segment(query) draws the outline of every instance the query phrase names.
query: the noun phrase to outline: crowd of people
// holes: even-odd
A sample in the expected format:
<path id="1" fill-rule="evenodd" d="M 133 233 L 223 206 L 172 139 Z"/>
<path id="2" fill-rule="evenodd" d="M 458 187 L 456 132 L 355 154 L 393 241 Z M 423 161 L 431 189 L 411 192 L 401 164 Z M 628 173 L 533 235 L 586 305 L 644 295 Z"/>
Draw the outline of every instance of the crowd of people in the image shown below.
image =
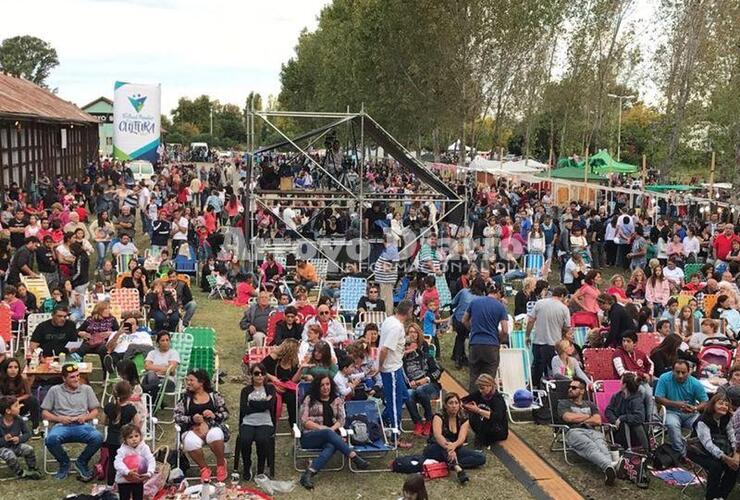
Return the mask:
<path id="1" fill-rule="evenodd" d="M 107 450 L 104 479 L 124 497 L 140 498 L 142 486 L 152 475 L 153 459 L 145 442 L 143 394 L 156 398 L 181 361 L 170 334 L 190 325 L 198 308 L 190 286 L 220 290 L 245 310 L 239 326 L 251 346 L 272 348 L 258 361 L 245 356 L 246 384 L 240 395 L 237 424 L 229 427 L 230 406 L 203 370 L 189 371 L 174 412 L 184 453 L 197 467 L 200 479 L 222 481 L 227 477 L 226 444 L 234 428 L 245 481 L 264 473 L 275 476 L 275 435 L 285 404 L 289 424 L 299 426 L 301 447 L 318 451 L 299 479 L 309 489 L 335 453 L 345 455 L 355 469 L 367 469 L 368 461 L 337 431 L 351 426 L 344 408 L 345 401 L 374 399 L 381 406 L 383 427 L 402 430 L 405 409 L 412 425 L 405 434 L 377 437 L 404 451 L 423 443 L 422 458 L 444 462 L 462 485 L 471 480 L 465 470 L 486 465 L 484 449 L 508 437 L 507 399 L 499 390 L 500 350 L 520 331 L 531 354 L 530 392 L 547 387 L 550 381 L 570 381 L 567 394 L 554 405 L 553 422 L 568 426 L 566 445 L 602 470 L 608 485 L 614 483 L 618 468 L 600 426 L 607 421 L 617 426 L 617 444 L 650 449 L 650 423 L 662 422 L 678 463 L 688 458 L 708 473 L 707 498 L 727 498 L 740 465 L 733 412 L 740 403 L 740 368 L 706 361 L 721 348 L 733 354 L 740 334 L 740 244 L 734 210 L 684 211 L 642 198 L 633 207 L 625 194 L 595 202 L 552 203 L 547 190 L 501 179 L 491 185 L 455 180 L 453 190 L 470 197 L 464 221 L 446 221 L 442 204 L 402 196 L 424 192 L 419 179 L 388 161 L 368 163 L 363 180 L 368 192 L 396 193 L 399 201 L 333 209 L 319 201 L 297 204 L 285 195 L 269 209 L 241 205 L 247 181 L 238 165 L 163 164 L 153 178 L 136 182 L 125 165 L 108 161 L 90 165 L 82 179 L 41 177 L 28 191 L 11 184 L 0 213 L 0 272 L 3 276 L 3 305 L 9 309 L 15 332 L 31 314 L 50 313 L 27 337 L 24 360 L 14 357 L 9 339 L 1 343 L 0 402 L 5 430 L 0 457 L 16 475 L 34 480 L 42 475 L 28 440 L 42 432 L 42 420 L 50 423 L 43 441 L 57 465 L 56 479 L 65 479 L 73 466 L 82 480 L 93 480 L 92 458 L 101 447 Z M 259 238 L 350 238 L 361 233 L 370 238 L 370 259 L 343 275 L 371 278 L 351 312 L 339 309 L 340 287 L 327 285 L 311 261 L 301 256 L 267 254 L 258 262 L 242 262 L 224 242 L 222 227 L 243 226 L 253 220 Z M 613 348 L 613 378 L 623 384 L 604 412 L 591 400 L 593 377 L 585 365 L 583 348 Z M 281 176 L 293 179 L 290 189 L 316 189 L 305 166 L 286 172 L 276 160 L 264 160 L 254 189 L 281 189 Z M 109 401 L 100 401 L 79 367 L 89 353 L 98 357 L 104 373 L 118 378 Z M 469 394 L 442 391 L 442 372 L 448 360 L 469 374 Z M 134 289 L 147 319 L 138 310 L 118 314 L 110 301 L 114 289 Z M 59 362 L 59 378 L 50 380 L 23 373 L 27 363 Z M 48 283 L 50 297 L 41 300 L 29 289 L 28 280 L 41 277 Z M 200 282 L 194 283 L 177 271 L 181 262 L 198 262 Z M 639 350 L 641 336 L 654 333 L 660 338 L 650 353 Z M 73 462 L 62 447 L 72 441 L 86 445 Z M 215 471 L 209 466 L 204 447 L 216 457 Z M 526 256 L 541 257 L 537 266 L 525 265 Z M 105 438 L 95 423 L 100 417 L 108 428 Z M 146 359 L 141 373 L 133 362 L 141 354 Z M 444 335 L 455 336 L 449 344 L 439 341 Z"/>

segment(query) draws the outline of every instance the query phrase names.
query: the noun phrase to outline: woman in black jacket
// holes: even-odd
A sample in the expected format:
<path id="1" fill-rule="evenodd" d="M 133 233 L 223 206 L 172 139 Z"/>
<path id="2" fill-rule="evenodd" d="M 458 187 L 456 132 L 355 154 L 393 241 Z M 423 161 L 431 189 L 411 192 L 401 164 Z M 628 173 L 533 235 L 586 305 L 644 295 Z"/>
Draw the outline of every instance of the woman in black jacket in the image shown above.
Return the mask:
<path id="1" fill-rule="evenodd" d="M 89 271 L 90 263 L 89 257 L 83 246 L 80 242 L 76 241 L 70 244 L 70 251 L 75 258 L 71 279 L 73 288 L 81 295 L 84 295 L 88 286 L 90 279 Z"/>
<path id="2" fill-rule="evenodd" d="M 239 424 L 239 442 L 240 452 L 243 462 L 243 477 L 245 481 L 251 481 L 253 477 L 251 466 L 252 443 L 256 444 L 257 460 L 257 475 L 264 474 L 265 464 L 269 457 L 270 477 L 274 476 L 274 437 L 276 425 L 275 404 L 275 387 L 266 382 L 266 368 L 262 363 L 258 363 L 250 368 L 252 383 L 243 388 L 240 397 Z M 238 465 L 238 456 L 235 460 L 235 469 Z"/>
<path id="3" fill-rule="evenodd" d="M 469 420 L 471 427 L 475 433 L 474 443 L 476 447 L 485 447 L 507 439 L 508 435 L 508 423 L 506 403 L 502 395 L 496 390 L 494 378 L 488 374 L 481 374 L 476 381 L 477 390 L 462 399 L 463 407 L 469 416 Z"/>
<path id="4" fill-rule="evenodd" d="M 403 357 L 403 367 L 409 390 L 409 397 L 405 403 L 414 424 L 414 434 L 418 436 L 430 436 L 431 430 L 433 413 L 431 404 L 432 400 L 439 397 L 441 387 L 439 383 L 441 372 L 434 358 L 430 355 L 428 346 L 419 328 L 409 328 L 408 332 L 412 332 L 407 338 L 407 348 Z M 417 408 L 419 403 L 424 410 L 425 421 L 423 422 Z"/>
<path id="5" fill-rule="evenodd" d="M 724 394 L 716 394 L 710 400 L 701 416 L 695 421 L 689 442 L 688 451 L 688 457 L 703 468 L 707 474 L 706 493 L 706 499 L 729 498 L 737 480 L 740 461 L 740 454 L 735 450 L 734 433 L 731 423 L 731 403 Z"/>
<path id="6" fill-rule="evenodd" d="M 145 297 L 144 302 L 150 309 L 150 317 L 155 321 L 155 331 L 165 330 L 172 332 L 177 331 L 179 320 L 180 318 L 178 305 L 174 296 L 171 290 L 165 289 L 161 280 L 155 280 L 150 291 Z"/>
<path id="7" fill-rule="evenodd" d="M 617 427 L 617 432 L 614 436 L 615 441 L 623 447 L 628 448 L 627 432 L 628 428 L 630 435 L 630 444 L 638 442 L 642 450 L 649 451 L 649 443 L 645 428 L 646 416 L 646 411 L 642 396 L 638 392 L 640 381 L 633 373 L 625 373 L 622 377 L 622 389 L 613 395 L 606 409 L 605 414 L 609 422 Z"/>

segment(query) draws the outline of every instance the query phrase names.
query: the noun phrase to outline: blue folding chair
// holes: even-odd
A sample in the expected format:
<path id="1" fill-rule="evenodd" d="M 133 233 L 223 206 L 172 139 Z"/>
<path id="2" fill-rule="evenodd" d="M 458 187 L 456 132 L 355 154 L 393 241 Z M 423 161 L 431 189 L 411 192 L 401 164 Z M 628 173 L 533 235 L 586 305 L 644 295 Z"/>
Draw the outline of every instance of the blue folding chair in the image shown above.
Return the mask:
<path id="1" fill-rule="evenodd" d="M 544 256 L 541 254 L 526 254 L 524 257 L 524 272 L 529 275 L 530 274 L 536 277 L 541 277 L 542 271 L 544 264 Z"/>
<path id="2" fill-rule="evenodd" d="M 302 432 L 297 423 L 293 424 L 294 446 L 293 461 L 295 470 L 299 472 L 305 471 L 308 467 L 312 459 L 317 457 L 321 453 L 322 449 L 312 449 L 302 448 L 301 441 Z M 296 404 L 297 408 L 296 415 L 300 415 L 300 408 L 309 390 L 311 384 L 308 382 L 302 382 L 298 384 L 296 391 Z M 332 471 L 339 471 L 343 469 L 345 464 L 345 458 L 343 454 L 339 453 L 340 457 L 340 466 L 332 468 L 327 467 L 321 470 Z M 298 465 L 298 460 L 306 460 L 306 466 L 301 469 Z M 340 433 L 344 439 L 347 434 L 344 428 L 340 427 Z"/>
<path id="3" fill-rule="evenodd" d="M 373 399 L 367 400 L 351 400 L 345 402 L 345 425 L 351 446 L 356 453 L 366 460 L 383 459 L 384 466 L 380 468 L 369 468 L 366 470 L 361 470 L 353 468 L 352 461 L 349 461 L 349 467 L 352 472 L 385 472 L 389 471 L 388 462 L 386 458 L 389 453 L 393 453 L 398 456 L 397 447 L 396 431 L 394 434 L 393 444 L 389 443 L 377 401 Z M 354 433 L 351 428 L 351 422 L 360 416 L 368 421 L 369 427 L 378 429 L 380 436 L 376 438 L 373 442 L 362 444 L 352 443 Z"/>
<path id="4" fill-rule="evenodd" d="M 357 310 L 357 306 L 360 299 L 365 295 L 367 288 L 367 281 L 365 278 L 351 277 L 343 277 L 340 282 L 340 287 L 339 308 L 340 312 L 345 313 L 355 314 Z"/>
<path id="5" fill-rule="evenodd" d="M 573 327 L 574 341 L 579 347 L 583 348 L 586 342 L 587 336 L 589 331 L 589 327 Z"/>
<path id="6" fill-rule="evenodd" d="M 521 349 L 525 351 L 522 362 L 525 366 L 525 372 L 527 372 L 533 358 L 532 347 L 531 343 L 526 343 L 526 331 L 522 330 L 515 330 L 509 334 L 509 346 L 513 349 Z"/>

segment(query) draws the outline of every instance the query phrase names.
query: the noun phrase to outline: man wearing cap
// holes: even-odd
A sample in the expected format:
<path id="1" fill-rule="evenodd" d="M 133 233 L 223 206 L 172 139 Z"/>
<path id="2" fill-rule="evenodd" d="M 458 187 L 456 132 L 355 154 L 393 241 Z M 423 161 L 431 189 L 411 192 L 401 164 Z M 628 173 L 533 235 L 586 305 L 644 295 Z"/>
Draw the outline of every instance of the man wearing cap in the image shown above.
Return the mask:
<path id="1" fill-rule="evenodd" d="M 44 399 L 42 405 L 42 417 L 53 425 L 45 437 L 45 445 L 60 465 L 54 479 L 64 479 L 68 476 L 70 468 L 70 458 L 61 446 L 66 443 L 81 443 L 87 445 L 75 462 L 74 467 L 80 475 L 80 479 L 85 482 L 92 480 L 93 475 L 88 466 L 88 462 L 101 446 L 104 436 L 90 423 L 97 417 L 99 404 L 94 392 L 90 386 L 81 383 L 77 364 L 65 364 L 62 368 L 63 383 L 52 387 Z"/>
<path id="2" fill-rule="evenodd" d="M 565 287 L 559 286 L 552 289 L 552 297 L 536 301 L 534 307 L 528 315 L 528 320 L 526 328 L 526 337 L 530 339 L 530 334 L 535 331 L 531 337 L 533 357 L 531 371 L 533 386 L 539 385 L 543 376 L 548 373 L 551 362 L 556 353 L 555 344 L 562 339 L 563 335 L 570 327 L 570 312 L 567 306 L 567 291 Z"/>
<path id="3" fill-rule="evenodd" d="M 508 339 L 508 314 L 505 307 L 500 301 L 500 290 L 494 286 L 489 286 L 487 296 L 475 298 L 470 304 L 463 317 L 463 325 L 469 329 L 469 384 L 471 393 L 478 389 L 475 384 L 479 376 L 484 373 L 496 377 L 500 359 L 499 350 L 501 341 Z"/>

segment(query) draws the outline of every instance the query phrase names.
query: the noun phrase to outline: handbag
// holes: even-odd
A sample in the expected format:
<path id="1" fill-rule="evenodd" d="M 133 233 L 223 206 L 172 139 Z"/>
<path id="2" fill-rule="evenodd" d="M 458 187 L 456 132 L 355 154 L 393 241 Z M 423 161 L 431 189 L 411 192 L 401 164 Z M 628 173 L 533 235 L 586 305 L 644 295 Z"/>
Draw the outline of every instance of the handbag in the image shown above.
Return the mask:
<path id="1" fill-rule="evenodd" d="M 441 462 L 436 462 L 432 463 L 424 463 L 422 469 L 424 478 L 429 480 L 447 477 L 449 473 L 449 469 L 447 463 Z"/>
<path id="2" fill-rule="evenodd" d="M 157 448 L 153 453 L 157 462 L 154 474 L 144 484 L 144 497 L 148 499 L 153 499 L 162 488 L 164 488 L 170 473 L 171 467 L 167 460 L 169 453 L 169 447 L 165 445 Z"/>
<path id="3" fill-rule="evenodd" d="M 629 480 L 639 487 L 645 489 L 649 487 L 650 475 L 647 466 L 647 458 L 643 455 L 625 451 L 620 459 L 617 472 L 617 477 Z"/>

